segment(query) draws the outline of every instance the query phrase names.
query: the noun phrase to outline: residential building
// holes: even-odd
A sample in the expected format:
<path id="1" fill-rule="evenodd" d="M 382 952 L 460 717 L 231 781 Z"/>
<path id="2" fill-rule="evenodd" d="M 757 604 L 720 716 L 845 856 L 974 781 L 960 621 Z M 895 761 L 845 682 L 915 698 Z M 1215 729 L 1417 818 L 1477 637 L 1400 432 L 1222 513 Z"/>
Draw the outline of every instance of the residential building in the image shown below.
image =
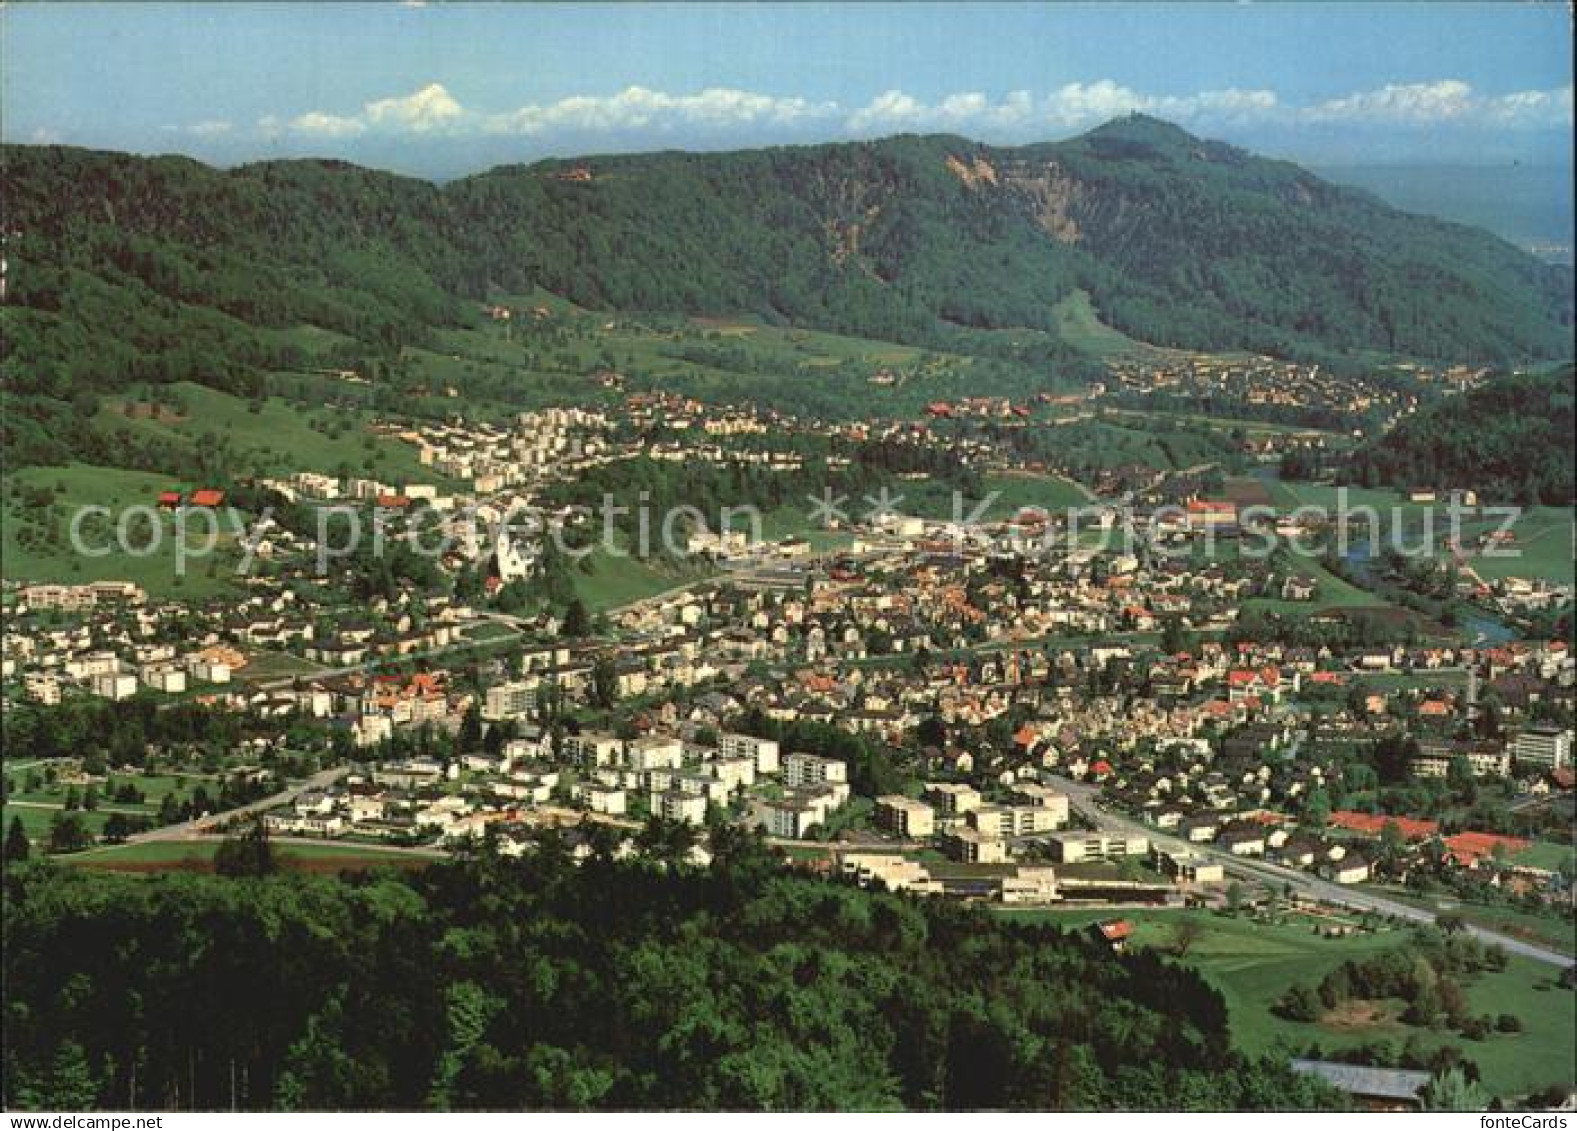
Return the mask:
<path id="1" fill-rule="evenodd" d="M 888 795 L 877 798 L 874 815 L 876 826 L 901 839 L 916 839 L 933 835 L 935 831 L 935 813 L 931 806 L 921 801 L 901 795 Z"/>
<path id="2" fill-rule="evenodd" d="M 1556 770 L 1572 764 L 1573 731 L 1553 726 L 1533 725 L 1518 734 L 1514 742 L 1512 752 L 1518 767 L 1523 769 Z"/>
<path id="3" fill-rule="evenodd" d="M 724 758 L 747 757 L 754 760 L 757 775 L 770 775 L 778 772 L 780 764 L 779 744 L 774 740 L 738 733 L 725 733 L 720 736 L 719 749 Z"/>
<path id="4" fill-rule="evenodd" d="M 666 820 L 698 825 L 705 823 L 707 809 L 707 799 L 703 795 L 688 793 L 678 789 L 669 789 L 662 792 L 653 794 L 651 798 L 651 813 Z"/>
<path id="5" fill-rule="evenodd" d="M 847 767 L 844 762 L 807 753 L 795 752 L 784 756 L 782 760 L 783 777 L 785 785 L 792 789 L 847 782 Z"/>
<path id="6" fill-rule="evenodd" d="M 503 721 L 530 716 L 537 709 L 538 687 L 536 681 L 510 681 L 487 688 L 481 712 L 482 718 L 489 721 Z"/>
<path id="7" fill-rule="evenodd" d="M 136 694 L 138 687 L 137 676 L 128 672 L 108 672 L 92 676 L 91 689 L 95 696 L 115 701 L 127 699 Z"/>
<path id="8" fill-rule="evenodd" d="M 953 831 L 945 835 L 942 846 L 956 860 L 963 863 L 978 864 L 999 864 L 1008 862 L 1008 846 L 1006 841 L 1000 838 L 988 836 L 975 830 L 966 828 Z"/>
<path id="9" fill-rule="evenodd" d="M 1062 863 L 1097 862 L 1146 857 L 1150 850 L 1150 841 L 1144 836 L 1095 832 L 1067 832 L 1051 836 L 1049 840 L 1055 859 Z"/>

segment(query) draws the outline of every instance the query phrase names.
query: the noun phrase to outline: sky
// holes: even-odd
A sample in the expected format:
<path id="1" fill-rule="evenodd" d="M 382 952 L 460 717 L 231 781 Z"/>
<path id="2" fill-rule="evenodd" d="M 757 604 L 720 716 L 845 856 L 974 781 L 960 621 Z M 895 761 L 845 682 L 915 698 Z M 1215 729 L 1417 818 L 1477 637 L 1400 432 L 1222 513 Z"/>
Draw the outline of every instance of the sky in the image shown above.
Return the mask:
<path id="1" fill-rule="evenodd" d="M 286 156 L 336 157 L 435 179 L 540 157 L 672 148 L 711 149 L 868 138 L 906 132 L 952 132 L 999 144 L 1058 139 L 1135 110 L 1166 118 L 1196 133 L 1312 164 L 1571 163 L 1572 106 L 1571 12 L 1563 3 L 879 4 L 480 4 L 393 0 L 344 4 L 4 4 L 0 9 L 0 134 L 9 142 L 69 144 L 146 153 L 182 153 L 219 165 Z"/>

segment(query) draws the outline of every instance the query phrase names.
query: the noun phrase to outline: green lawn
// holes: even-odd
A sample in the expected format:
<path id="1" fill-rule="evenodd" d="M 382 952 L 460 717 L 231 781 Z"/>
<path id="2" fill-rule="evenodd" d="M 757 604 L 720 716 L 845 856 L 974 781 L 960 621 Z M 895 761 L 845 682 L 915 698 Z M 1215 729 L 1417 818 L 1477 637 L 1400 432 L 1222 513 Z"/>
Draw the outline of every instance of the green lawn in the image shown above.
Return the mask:
<path id="1" fill-rule="evenodd" d="M 326 670 L 322 665 L 288 653 L 269 650 L 259 650 L 248 654 L 248 664 L 235 675 L 237 679 L 253 682 L 300 676 L 309 677 Z"/>
<path id="2" fill-rule="evenodd" d="M 788 505 L 765 512 L 762 516 L 761 527 L 763 540 L 774 541 L 792 537 L 804 538 L 814 551 L 819 552 L 846 547 L 852 542 L 852 536 L 842 531 L 827 530 L 822 525 L 811 523 L 808 501 L 804 507 Z M 741 528 L 747 526 L 742 520 L 737 525 Z"/>
<path id="3" fill-rule="evenodd" d="M 1199 924 L 1203 932 L 1184 959 L 1217 985 L 1227 1000 L 1235 1042 L 1249 1053 L 1302 1049 L 1315 1040 L 1328 1050 L 1386 1039 L 1399 1043 L 1416 1031 L 1428 1045 L 1454 1044 L 1480 1066 L 1486 1086 L 1500 1096 L 1520 1095 L 1557 1081 L 1572 1082 L 1577 1061 L 1577 1004 L 1571 991 L 1547 987 L 1555 976 L 1554 967 L 1513 956 L 1505 972 L 1484 975 L 1466 987 L 1470 1002 L 1479 1013 L 1515 1013 L 1526 1027 L 1520 1035 L 1497 1035 L 1478 1043 L 1453 1034 L 1413 1030 L 1395 1022 L 1358 1031 L 1284 1021 L 1270 1012 L 1269 1006 L 1294 982 L 1313 984 L 1341 962 L 1406 945 L 1408 935 L 1404 928 L 1332 940 L 1316 936 L 1309 926 L 1275 926 L 1198 911 L 1141 911 L 1116 913 L 1085 909 L 1076 911 L 1002 912 L 1006 917 L 1058 922 L 1073 929 L 1118 914 L 1136 924 L 1135 945 L 1168 947 L 1175 922 L 1188 917 Z"/>
<path id="4" fill-rule="evenodd" d="M 115 528 L 129 507 L 154 507 L 159 492 L 188 490 L 191 485 L 160 474 L 76 463 L 60 467 L 24 467 L 5 477 L 5 507 L 0 532 L 5 578 L 23 581 L 46 581 L 77 584 L 100 580 L 122 580 L 139 584 L 155 598 L 176 596 L 194 600 L 232 593 L 237 513 L 227 510 L 219 518 L 220 530 L 214 555 L 197 557 L 209 538 L 206 523 L 195 517 L 186 520 L 187 557 L 184 576 L 177 572 L 176 514 L 157 510 L 158 539 L 155 543 L 153 527 L 132 519 L 126 520 L 127 549 L 122 550 Z M 88 515 L 80 527 L 86 554 L 73 550 L 69 525 L 83 507 L 108 507 L 109 517 Z M 39 506 L 40 493 L 50 494 L 50 502 Z"/>
<path id="5" fill-rule="evenodd" d="M 130 782 L 145 796 L 143 802 L 129 802 L 112 799 L 106 786 L 97 786 L 98 806 L 93 810 L 73 810 L 82 817 L 88 831 L 95 835 L 100 834 L 109 815 L 117 811 L 130 817 L 155 816 L 164 797 L 171 794 L 183 799 L 190 796 L 193 787 L 201 782 L 205 784 L 211 796 L 217 792 L 217 782 L 200 776 L 181 774 L 117 774 L 110 774 L 110 782 L 117 786 Z M 8 765 L 5 770 L 14 787 L 4 807 L 3 823 L 8 827 L 13 816 L 20 817 L 27 834 L 36 841 L 47 840 L 51 823 L 56 815 L 64 811 L 66 786 L 50 783 L 37 790 L 24 790 L 28 770 Z"/>
<path id="6" fill-rule="evenodd" d="M 1056 514 L 1070 508 L 1086 506 L 1093 501 L 1093 496 L 1085 487 L 1071 480 L 1055 475 L 1024 474 L 986 476 L 983 485 L 987 492 L 999 492 L 1000 496 L 986 513 L 985 517 L 990 520 L 1008 517 L 1024 507 L 1038 507 Z M 975 505 L 973 499 L 965 513 Z"/>
<path id="7" fill-rule="evenodd" d="M 414 445 L 369 431 L 372 416 L 357 410 L 305 406 L 274 398 L 255 406 L 242 398 L 186 381 L 160 391 L 161 402 L 177 401 L 175 415 L 144 416 L 136 403 L 126 400 L 107 401 L 95 422 L 179 446 L 228 447 L 231 465 L 252 473 L 283 475 L 302 470 L 336 475 L 347 467 L 353 475 L 372 477 L 399 486 L 412 482 L 441 482 L 429 468 L 421 467 Z"/>
<path id="8" fill-rule="evenodd" d="M 610 555 L 598 550 L 586 559 L 584 567 L 578 564 L 573 567 L 572 575 L 576 592 L 589 610 L 595 613 L 641 600 L 705 577 L 711 571 L 700 567 L 677 567 L 654 559 L 642 560 L 632 556 L 622 557 Z"/>
<path id="9" fill-rule="evenodd" d="M 1323 483 L 1292 482 L 1271 478 L 1266 484 L 1277 506 L 1285 511 L 1308 506 L 1321 508 L 1334 518 L 1340 505 L 1344 505 L 1350 510 L 1360 507 L 1373 507 L 1384 520 L 1394 508 L 1403 508 L 1403 513 L 1416 516 L 1429 508 L 1409 503 L 1405 495 L 1389 488 L 1369 488 Z"/>
<path id="10" fill-rule="evenodd" d="M 1574 578 L 1574 540 L 1577 536 L 1572 508 L 1538 507 L 1529 509 L 1520 516 L 1512 528 L 1517 543 L 1507 549 L 1514 552 L 1514 556 L 1470 554 L 1465 563 L 1486 580 L 1514 577 L 1544 579 L 1556 584 L 1573 585 Z M 1479 532 L 1487 533 L 1501 525 L 1498 519 L 1464 522 L 1464 542 L 1470 545 Z"/>
<path id="11" fill-rule="evenodd" d="M 8 800 L 3 809 L 3 824 L 8 830 L 14 818 L 20 818 L 25 832 L 37 846 L 48 841 L 52 819 L 63 810 L 58 806 L 44 808 L 33 805 L 19 805 Z M 102 809 L 92 812 L 77 810 L 88 832 L 96 836 L 101 832 L 109 814 Z"/>
<path id="12" fill-rule="evenodd" d="M 1552 871 L 1571 866 L 1577 855 L 1572 846 L 1546 841 L 1537 841 L 1529 848 L 1510 857 L 1513 863 Z"/>
<path id="13" fill-rule="evenodd" d="M 1431 911 L 1456 913 L 1471 924 L 1553 949 L 1568 954 L 1577 954 L 1577 931 L 1571 919 L 1562 919 L 1557 916 L 1530 913 L 1514 907 L 1467 902 L 1450 895 L 1427 896 L 1411 890 L 1385 885 L 1373 885 L 1388 896 Z M 1557 849 L 1552 845 L 1536 845 L 1530 852 L 1536 853 L 1541 849 Z"/>

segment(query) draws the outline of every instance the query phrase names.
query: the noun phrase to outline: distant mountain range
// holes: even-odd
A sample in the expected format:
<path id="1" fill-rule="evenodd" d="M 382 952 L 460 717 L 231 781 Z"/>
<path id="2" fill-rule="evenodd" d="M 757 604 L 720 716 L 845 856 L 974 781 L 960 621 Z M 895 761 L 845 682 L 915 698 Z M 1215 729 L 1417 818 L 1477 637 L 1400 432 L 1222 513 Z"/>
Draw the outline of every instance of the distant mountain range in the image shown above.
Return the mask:
<path id="1" fill-rule="evenodd" d="M 1337 187 L 1290 163 L 1266 160 L 1146 117 L 1132 115 L 1065 142 L 1001 149 L 946 135 L 715 154 L 659 153 L 504 167 L 441 186 L 330 161 L 271 162 L 220 171 L 183 158 L 148 158 L 54 147 L 5 146 L 1 173 L 9 264 L 2 373 L 6 389 L 59 397 L 139 379 L 247 384 L 256 371 L 282 365 L 278 331 L 310 323 L 385 352 L 474 317 L 477 300 L 542 287 L 593 309 L 739 314 L 899 341 L 930 343 L 970 329 L 1057 328 L 1052 306 L 1082 288 L 1106 323 L 1155 344 L 1326 358 L 1400 354 L 1485 364 L 1567 357 L 1572 351 L 1573 271 L 1541 262 L 1484 231 L 1398 211 L 1366 192 Z"/>

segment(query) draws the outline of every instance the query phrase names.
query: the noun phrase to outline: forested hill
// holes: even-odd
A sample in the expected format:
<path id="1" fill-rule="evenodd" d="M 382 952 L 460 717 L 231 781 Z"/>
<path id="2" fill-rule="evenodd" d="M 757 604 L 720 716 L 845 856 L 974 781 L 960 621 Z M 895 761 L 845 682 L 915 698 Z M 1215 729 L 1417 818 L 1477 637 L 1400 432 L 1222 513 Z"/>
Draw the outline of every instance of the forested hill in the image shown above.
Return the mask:
<path id="1" fill-rule="evenodd" d="M 1405 420 L 1355 454 L 1355 471 L 1360 481 L 1434 490 L 1473 489 L 1487 501 L 1525 505 L 1573 503 L 1577 486 L 1577 472 L 1572 445 L 1574 430 L 1574 368 L 1568 365 L 1544 374 L 1503 377 L 1435 404 Z"/>
<path id="2" fill-rule="evenodd" d="M 1063 143 L 1004 150 L 944 136 L 704 155 L 668 153 L 506 167 L 441 187 L 330 161 L 273 162 L 220 171 L 183 158 L 146 158 L 54 147 L 6 146 L 0 176 L 8 263 L 3 376 L 8 390 L 52 393 L 185 378 L 238 387 L 291 360 L 276 331 L 308 324 L 339 332 L 378 352 L 421 341 L 432 326 L 464 322 L 491 290 L 522 293 L 537 285 L 593 308 L 739 314 L 929 345 L 964 327 L 1056 327 L 1053 304 L 1082 287 L 1106 321 L 1152 343 L 1321 357 L 1370 350 L 1482 363 L 1569 355 L 1573 272 L 1544 264 L 1481 231 L 1401 213 L 1362 192 L 1337 188 L 1289 164 L 1263 160 L 1140 116 Z"/>
<path id="3" fill-rule="evenodd" d="M 979 327 L 1054 326 L 1049 306 L 1077 285 L 1089 290 L 1105 320 L 1144 342 L 1206 349 L 1247 348 L 1283 355 L 1372 350 L 1473 362 L 1571 354 L 1572 271 L 1546 265 L 1484 231 L 1399 212 L 1366 193 L 1334 186 L 1292 164 L 1264 160 L 1147 117 L 1120 119 L 1072 141 L 1017 149 L 993 148 L 946 136 L 892 138 L 881 142 L 715 155 L 657 154 L 502 169 L 450 185 L 445 192 L 472 224 L 488 229 L 487 217 L 527 216 L 529 222 L 497 224 L 488 274 L 513 285 L 535 281 L 588 305 L 749 310 L 876 336 L 924 337 L 937 319 Z"/>
<path id="4" fill-rule="evenodd" d="M 415 876 L 105 876 L 55 864 L 6 866 L 4 969 L 8 1002 L 3 1094 L 7 1110 L 426 1109 L 712 1110 L 1089 1109 L 1279 1110 L 1335 1107 L 1341 1097 L 1277 1060 L 1250 1060 L 1231 1048 L 1223 997 L 1196 973 L 1149 952 L 1124 956 L 1053 927 L 1011 926 L 978 909 L 876 893 L 787 873 L 755 839 L 724 826 L 707 869 L 674 864 L 685 850 L 658 837 L 644 858 L 614 861 L 609 843 L 578 867 L 555 835 L 518 861 L 490 856 L 435 866 Z"/>

